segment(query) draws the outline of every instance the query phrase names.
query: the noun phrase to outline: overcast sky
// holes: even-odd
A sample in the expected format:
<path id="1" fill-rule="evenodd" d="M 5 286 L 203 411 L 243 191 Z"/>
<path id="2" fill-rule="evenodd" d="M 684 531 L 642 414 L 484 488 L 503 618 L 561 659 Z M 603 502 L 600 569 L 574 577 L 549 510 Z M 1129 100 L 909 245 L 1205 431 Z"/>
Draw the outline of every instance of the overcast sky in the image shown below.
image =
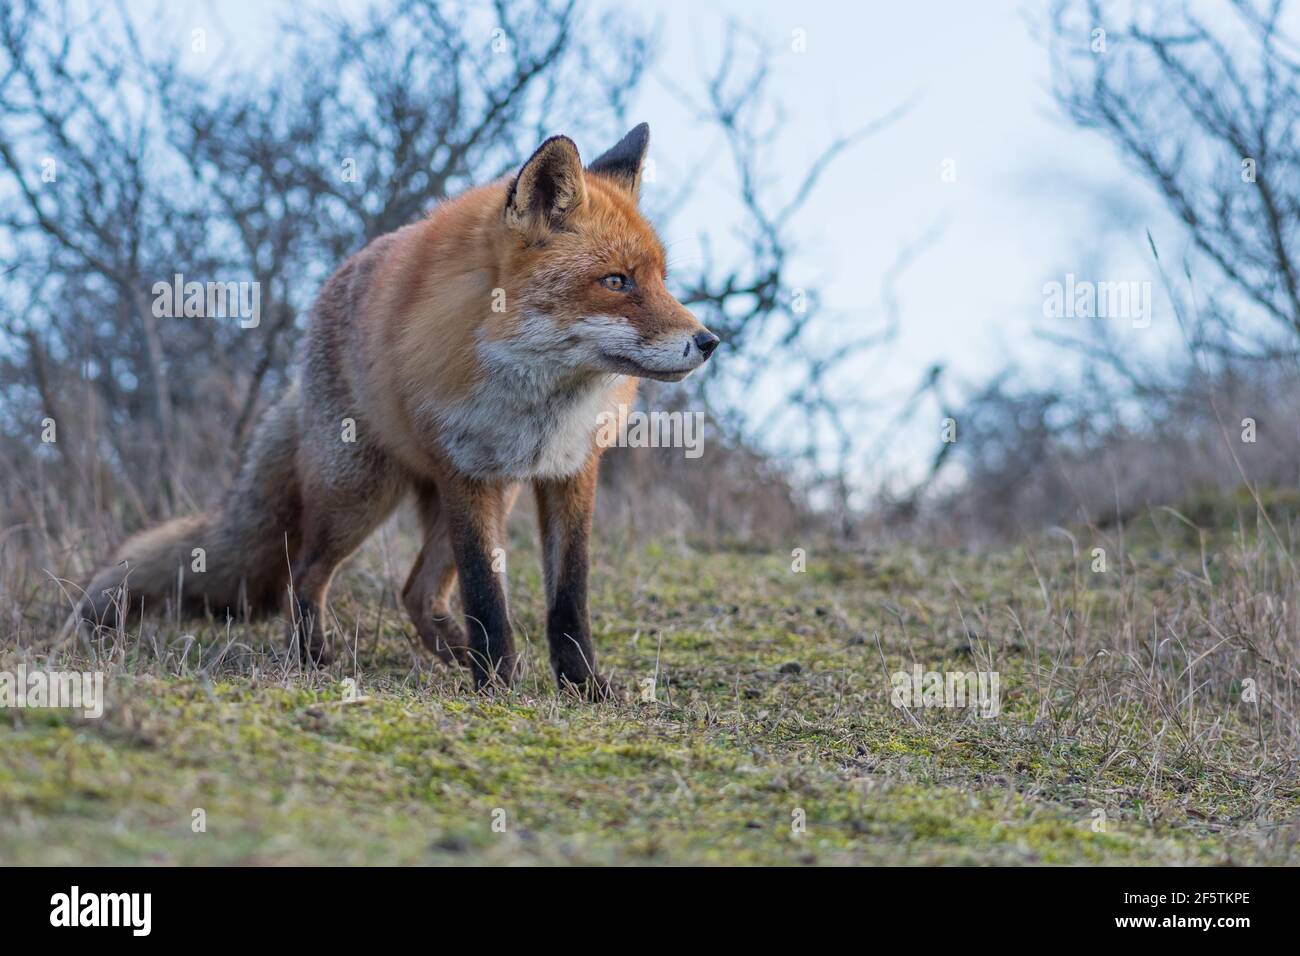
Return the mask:
<path id="1" fill-rule="evenodd" d="M 903 324 L 897 346 L 864 366 L 863 388 L 908 395 L 931 364 L 941 362 L 965 381 L 985 380 L 1013 357 L 1046 380 L 1060 375 L 1069 358 L 1036 337 L 1050 324 L 1043 314 L 1043 284 L 1072 271 L 1082 278 L 1105 262 L 1100 280 L 1151 279 L 1144 229 L 1175 243 L 1177 235 L 1149 198 L 1150 194 L 1100 136 L 1070 127 L 1051 99 L 1047 51 L 1029 28 L 1042 4 L 914 0 L 908 3 L 724 3 L 670 6 L 691 11 L 671 18 L 660 65 L 673 76 L 693 75 L 717 45 L 721 22 L 729 15 L 743 19 L 788 51 L 792 29 L 806 30 L 807 52 L 779 57 L 774 88 L 788 107 L 789 124 L 781 146 L 781 166 L 802 170 L 819 145 L 915 95 L 917 103 L 901 121 L 863 144 L 829 171 L 802 222 L 805 243 L 798 271 L 823 292 L 826 307 L 851 319 L 876 300 L 880 276 L 900 251 L 936 222 L 943 223 L 939 238 L 920 254 L 897 285 Z M 910 471 L 933 455 L 939 426 L 927 410 L 914 425 L 899 432 L 892 461 Z M 1168 311 L 1156 307 L 1151 329 L 1120 329 L 1142 347 L 1175 332 Z M 1100 234 L 1108 222 L 1103 208 L 1117 202 L 1132 215 L 1126 232 Z M 950 159 L 956 182 L 945 182 L 942 172 Z M 663 115 L 676 116 L 665 101 Z"/>

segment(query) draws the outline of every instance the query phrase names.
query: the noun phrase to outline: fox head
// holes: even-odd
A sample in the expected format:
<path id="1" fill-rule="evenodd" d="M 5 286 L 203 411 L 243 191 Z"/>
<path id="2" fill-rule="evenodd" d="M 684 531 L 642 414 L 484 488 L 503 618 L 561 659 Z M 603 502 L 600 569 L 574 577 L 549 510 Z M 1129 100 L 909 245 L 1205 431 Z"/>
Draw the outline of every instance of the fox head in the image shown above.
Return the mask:
<path id="1" fill-rule="evenodd" d="M 506 292 L 511 328 L 505 329 L 515 347 L 537 352 L 545 361 L 587 371 L 616 373 L 679 382 L 708 359 L 720 341 L 667 291 L 665 253 L 657 235 L 638 209 L 641 169 L 649 141 L 648 125 L 642 124 L 584 169 L 576 145 L 564 135 L 548 138 L 524 164 L 508 189 L 502 223 L 509 239 L 501 245 L 500 275 L 509 277 Z"/>

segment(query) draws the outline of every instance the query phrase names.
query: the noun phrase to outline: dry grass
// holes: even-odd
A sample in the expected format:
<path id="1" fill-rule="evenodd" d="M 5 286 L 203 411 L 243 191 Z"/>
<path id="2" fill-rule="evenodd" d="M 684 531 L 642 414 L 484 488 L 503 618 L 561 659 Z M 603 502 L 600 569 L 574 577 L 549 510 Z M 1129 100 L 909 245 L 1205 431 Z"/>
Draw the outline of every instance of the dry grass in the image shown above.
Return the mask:
<path id="1" fill-rule="evenodd" d="M 58 712 L 4 711 L 9 744 L 0 755 L 0 812 L 19 823 L 0 838 L 0 860 L 127 862 L 1005 862 L 1136 863 L 1297 862 L 1299 582 L 1285 504 L 1264 521 L 1230 498 L 1188 511 L 1221 523 L 1198 527 L 1188 515 L 1159 510 L 1126 527 L 1036 536 L 1013 548 L 985 551 L 889 545 L 878 550 L 832 549 L 809 539 L 739 548 L 605 532 L 598 545 L 592 607 L 601 659 L 625 688 L 621 701 L 592 706 L 555 693 L 545 660 L 540 582 L 526 520 L 517 521 L 511 559 L 512 608 L 528 666 L 520 686 L 506 697 L 477 698 L 462 675 L 433 664 L 414 645 L 395 596 L 415 547 L 400 516 L 343 573 L 333 600 L 343 660 L 325 671 L 304 671 L 283 651 L 283 624 L 173 620 L 163 614 L 84 643 L 53 640 L 66 600 L 38 558 L 68 577 L 87 556 L 84 537 L 34 540 L 31 531 L 11 531 L 4 541 L 1 667 L 100 668 L 110 680 L 109 708 L 103 720 L 87 721 Z M 966 709 L 892 707 L 890 674 L 918 664 L 935 671 L 997 671 L 1002 682 L 1001 714 L 989 720 Z M 192 808 L 206 808 L 210 832 L 199 838 L 188 827 Z M 793 548 L 808 549 L 807 571 L 791 570 Z M 1093 572 L 1093 547 L 1106 549 L 1107 571 Z M 346 702 L 346 677 L 358 681 L 362 699 Z M 490 827 L 497 809 L 511 821 L 504 834 Z M 791 832 L 794 811 L 806 814 L 807 833 Z M 655 676 L 655 701 L 642 700 L 639 688 Z"/>

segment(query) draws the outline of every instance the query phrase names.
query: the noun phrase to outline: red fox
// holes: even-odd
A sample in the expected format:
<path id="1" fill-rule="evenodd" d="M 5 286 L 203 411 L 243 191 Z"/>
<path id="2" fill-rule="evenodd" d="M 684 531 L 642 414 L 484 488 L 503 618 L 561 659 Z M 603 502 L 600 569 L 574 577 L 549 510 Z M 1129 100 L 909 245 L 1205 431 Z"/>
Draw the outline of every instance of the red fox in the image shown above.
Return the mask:
<path id="1" fill-rule="evenodd" d="M 177 519 L 130 538 L 90 584 L 79 616 L 94 623 L 114 622 L 120 609 L 178 596 L 187 611 L 271 612 L 289 600 L 292 639 L 309 662 L 327 661 L 324 606 L 334 571 L 412 491 L 423 526 L 424 544 L 404 586 L 403 600 L 422 642 L 443 661 L 469 667 L 477 687 L 511 684 L 518 666 L 496 549 L 505 547 L 505 521 L 522 484 L 532 484 L 539 519 L 547 605 L 547 638 L 556 680 L 598 698 L 609 694 L 609 682 L 597 672 L 587 607 L 588 549 L 601 448 L 594 439 L 600 415 L 632 402 L 639 377 L 678 382 L 706 361 L 720 341 L 667 291 L 664 247 L 638 209 L 641 172 L 650 134 L 643 123 L 584 169 L 574 142 L 562 135 L 545 140 L 514 177 L 475 188 L 439 206 L 427 218 L 374 240 L 344 263 L 323 286 L 309 319 L 298 378 L 258 423 L 235 484 L 213 512 Z M 458 578 L 466 624 L 454 621 L 448 601 Z M 195 548 L 203 548 L 204 573 L 189 570 Z"/>

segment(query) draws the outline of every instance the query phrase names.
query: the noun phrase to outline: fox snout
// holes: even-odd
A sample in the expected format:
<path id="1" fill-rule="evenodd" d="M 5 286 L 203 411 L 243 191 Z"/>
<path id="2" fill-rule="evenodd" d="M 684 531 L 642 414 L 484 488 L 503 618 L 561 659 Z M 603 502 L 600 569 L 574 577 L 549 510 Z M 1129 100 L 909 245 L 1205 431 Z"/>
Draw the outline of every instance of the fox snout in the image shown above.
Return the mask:
<path id="1" fill-rule="evenodd" d="M 688 312 L 683 316 L 689 318 L 689 325 L 685 330 L 653 333 L 642 338 L 634 348 L 619 350 L 623 357 L 630 359 L 635 366 L 630 372 L 640 377 L 669 381 L 680 381 L 707 361 L 720 343 L 719 337 L 696 321 Z"/>
<path id="2" fill-rule="evenodd" d="M 703 329 L 694 336 L 692 340 L 695 346 L 703 356 L 706 361 L 716 348 L 720 341 L 719 337 L 714 334 L 707 329 Z"/>
<path id="3" fill-rule="evenodd" d="M 639 358 L 641 364 L 654 371 L 665 373 L 663 377 L 678 381 L 707 362 L 720 343 L 720 338 L 699 322 L 691 311 L 665 293 L 661 300 L 668 306 L 658 313 L 663 318 L 643 322 L 641 326 L 643 338 Z"/>
<path id="4" fill-rule="evenodd" d="M 703 326 L 693 322 L 694 330 L 688 330 L 680 353 L 690 371 L 703 365 L 710 357 L 720 343 L 719 337 Z"/>
<path id="5" fill-rule="evenodd" d="M 720 344 L 720 338 L 684 311 L 671 322 L 649 323 L 649 328 L 618 315 L 594 315 L 582 319 L 573 330 L 584 345 L 584 351 L 600 370 L 671 382 L 680 381 L 705 363 Z"/>

